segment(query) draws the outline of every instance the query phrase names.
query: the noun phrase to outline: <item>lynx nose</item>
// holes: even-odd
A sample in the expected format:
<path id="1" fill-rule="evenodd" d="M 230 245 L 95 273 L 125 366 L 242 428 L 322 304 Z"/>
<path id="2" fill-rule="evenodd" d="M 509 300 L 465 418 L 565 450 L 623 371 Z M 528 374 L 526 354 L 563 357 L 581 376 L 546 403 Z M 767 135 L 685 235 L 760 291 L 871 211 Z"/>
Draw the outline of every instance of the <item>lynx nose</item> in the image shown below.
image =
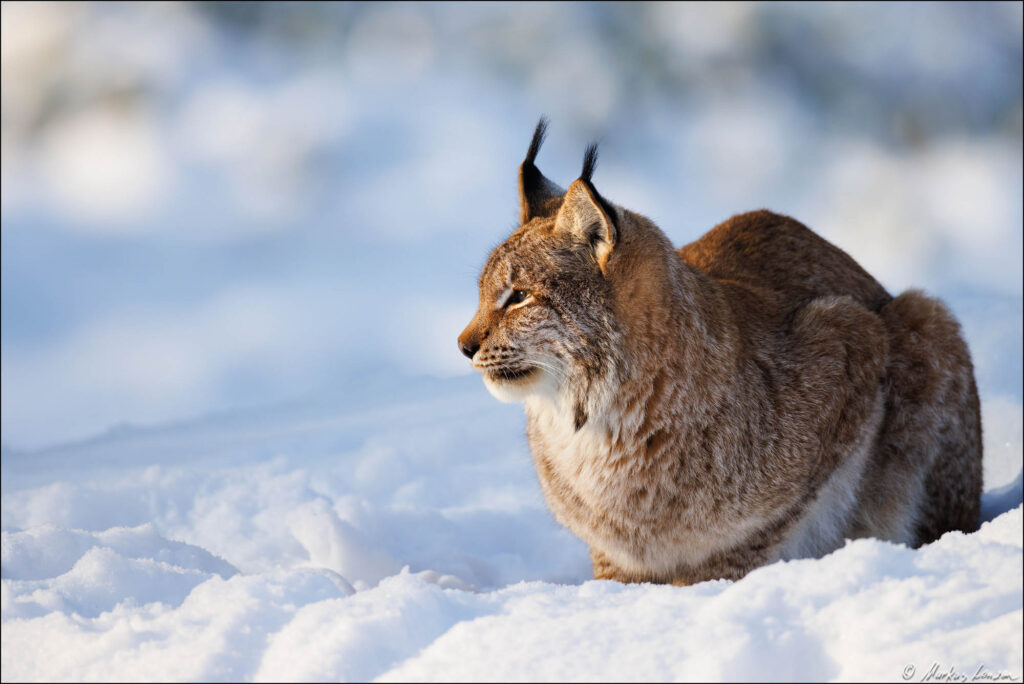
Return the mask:
<path id="1" fill-rule="evenodd" d="M 469 343 L 459 340 L 458 345 L 463 354 L 468 358 L 472 359 L 475 354 L 479 349 L 479 344 Z"/>

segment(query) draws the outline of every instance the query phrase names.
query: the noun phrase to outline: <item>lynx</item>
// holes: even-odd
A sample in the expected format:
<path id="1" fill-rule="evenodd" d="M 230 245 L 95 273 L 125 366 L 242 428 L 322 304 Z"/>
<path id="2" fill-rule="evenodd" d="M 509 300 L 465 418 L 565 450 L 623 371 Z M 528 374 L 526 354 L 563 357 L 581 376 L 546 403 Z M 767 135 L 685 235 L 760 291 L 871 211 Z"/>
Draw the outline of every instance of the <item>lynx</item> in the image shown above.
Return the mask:
<path id="1" fill-rule="evenodd" d="M 738 579 L 756 567 L 781 559 L 821 556 L 843 545 L 846 538 L 873 537 L 918 547 L 951 530 L 974 531 L 978 522 L 981 479 L 981 432 L 979 404 L 970 356 L 956 320 L 941 302 L 912 289 L 894 298 L 849 256 L 794 219 L 762 210 L 735 216 L 678 250 L 651 220 L 606 200 L 593 185 L 597 146 L 587 148 L 581 176 L 564 191 L 542 175 L 534 163 L 547 125 L 541 118 L 519 172 L 520 227 L 489 256 L 479 280 L 479 309 L 457 342 L 495 398 L 525 403 L 528 438 L 543 494 L 556 519 L 589 544 L 595 579 L 688 584 L 714 578 Z"/>

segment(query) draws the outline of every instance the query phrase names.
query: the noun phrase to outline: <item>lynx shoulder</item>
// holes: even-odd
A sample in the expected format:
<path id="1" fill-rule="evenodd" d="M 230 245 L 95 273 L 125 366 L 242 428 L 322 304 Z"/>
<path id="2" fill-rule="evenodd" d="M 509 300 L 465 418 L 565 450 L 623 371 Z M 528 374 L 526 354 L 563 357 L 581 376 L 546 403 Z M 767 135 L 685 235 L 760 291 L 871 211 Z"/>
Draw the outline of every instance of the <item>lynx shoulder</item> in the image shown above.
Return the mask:
<path id="1" fill-rule="evenodd" d="M 760 565 L 779 559 L 822 555 L 842 545 L 846 538 L 870 536 L 917 546 L 951 530 L 973 531 L 977 524 L 981 483 L 981 429 L 978 399 L 970 356 L 955 319 L 941 302 L 914 290 L 893 297 L 848 255 L 793 219 L 762 210 L 734 216 L 691 244 L 676 250 L 653 222 L 602 197 L 592 181 L 597 149 L 588 147 L 581 176 L 564 190 L 543 176 L 534 163 L 547 127 L 541 120 L 520 170 L 520 227 L 489 256 L 479 280 L 479 308 L 458 343 L 496 398 L 525 404 L 528 440 L 544 496 L 555 517 L 590 545 L 595 577 L 632 581 L 690 583 L 712 578 L 737 578 Z"/>

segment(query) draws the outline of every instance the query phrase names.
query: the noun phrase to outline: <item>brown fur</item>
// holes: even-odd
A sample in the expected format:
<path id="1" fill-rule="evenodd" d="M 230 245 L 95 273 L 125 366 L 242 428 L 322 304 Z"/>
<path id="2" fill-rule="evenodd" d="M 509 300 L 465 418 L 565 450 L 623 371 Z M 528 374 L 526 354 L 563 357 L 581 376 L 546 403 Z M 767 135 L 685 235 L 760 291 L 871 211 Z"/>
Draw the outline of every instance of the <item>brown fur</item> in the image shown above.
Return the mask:
<path id="1" fill-rule="evenodd" d="M 980 413 L 970 357 L 955 320 L 941 302 L 913 290 L 894 298 L 851 258 L 793 219 L 762 210 L 736 216 L 678 251 L 648 219 L 604 201 L 589 180 L 596 154 L 589 151 L 584 176 L 563 193 L 533 167 L 542 125 L 520 174 L 522 226 L 492 253 L 480 277 L 480 308 L 459 342 L 497 397 L 526 403 L 528 437 L 543 493 L 555 516 L 590 545 L 595 577 L 634 581 L 690 583 L 712 578 L 738 578 L 758 566 L 782 558 L 822 555 L 840 546 L 845 538 L 871 536 L 917 546 L 953 529 L 972 531 L 977 525 L 981 479 Z M 521 303 L 507 293 L 530 293 Z"/>

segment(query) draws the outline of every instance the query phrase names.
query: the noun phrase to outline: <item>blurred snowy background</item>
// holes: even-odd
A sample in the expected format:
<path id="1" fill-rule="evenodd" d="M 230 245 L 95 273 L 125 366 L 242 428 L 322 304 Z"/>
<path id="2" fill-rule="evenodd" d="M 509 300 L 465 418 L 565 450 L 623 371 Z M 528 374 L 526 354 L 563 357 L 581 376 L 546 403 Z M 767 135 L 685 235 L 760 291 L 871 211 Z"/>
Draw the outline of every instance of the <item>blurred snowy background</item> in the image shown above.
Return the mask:
<path id="1" fill-rule="evenodd" d="M 516 216 L 515 173 L 539 114 L 549 114 L 553 128 L 539 165 L 563 185 L 575 178 L 585 143 L 603 141 L 598 187 L 616 202 L 650 216 L 680 245 L 735 213 L 764 206 L 795 216 L 843 247 L 894 292 L 915 284 L 951 301 L 968 328 L 985 392 L 1021 396 L 1021 5 L 1001 4 L 456 5 L 296 4 L 8 4 L 3 5 L 2 174 L 2 440 L 9 448 L 37 448 L 86 437 L 120 424 L 160 424 L 227 409 L 274 404 L 348 386 L 374 372 L 448 376 L 470 372 L 453 341 L 476 305 L 475 276 L 490 247 L 508 234 Z M 998 307 L 989 331 L 971 313 L 975 306 Z"/>
<path id="2" fill-rule="evenodd" d="M 946 300 L 961 320 L 974 357 L 984 413 L 986 488 L 1011 487 L 988 501 L 989 518 L 1020 503 L 1022 368 L 1022 4 L 1016 3 L 378 4 L 374 3 L 2 4 L 2 227 L 0 231 L 4 678 L 274 678 L 304 635 L 289 616 L 307 601 L 325 617 L 306 617 L 310 629 L 328 624 L 321 598 L 402 585 L 406 564 L 428 585 L 497 589 L 521 580 L 581 583 L 591 570 L 584 546 L 554 524 L 543 505 L 525 444 L 521 409 L 491 400 L 454 343 L 476 306 L 476 276 L 489 250 L 512 230 L 516 215 L 516 172 L 540 113 L 553 122 L 538 166 L 563 186 L 576 177 L 586 143 L 602 141 L 596 185 L 611 200 L 649 216 L 678 244 L 689 242 L 734 213 L 764 207 L 794 216 L 845 249 L 893 293 L 915 285 Z M 722 624 L 767 646 L 723 671 L 730 654 L 696 647 L 684 670 L 619 672 L 657 678 L 785 676 L 790 649 L 805 659 L 813 642 L 727 618 Z M 373 678 L 474 612 L 454 598 L 448 624 L 423 617 L 389 652 L 339 633 L 316 654 L 345 653 L 305 678 Z M 885 615 L 862 624 L 866 638 L 847 664 L 825 651 L 812 679 L 875 673 L 857 654 L 884 651 L 877 633 L 912 641 Z M 1021 641 L 1019 573 L 1000 584 L 1017 610 L 997 632 Z M 197 619 L 214 625 L 198 646 L 177 633 Z M 202 599 L 220 582 L 250 602 Z M 235 624 L 216 622 L 229 606 L 250 605 Z M 907 655 L 892 644 L 881 677 Z M 296 632 L 281 642 L 262 642 L 286 624 Z M 380 626 L 382 636 L 409 626 L 400 620 Z M 991 618 L 972 608 L 955 622 Z M 101 647 L 88 634 L 119 633 Z M 550 679 L 557 668 L 524 673 Z"/>

